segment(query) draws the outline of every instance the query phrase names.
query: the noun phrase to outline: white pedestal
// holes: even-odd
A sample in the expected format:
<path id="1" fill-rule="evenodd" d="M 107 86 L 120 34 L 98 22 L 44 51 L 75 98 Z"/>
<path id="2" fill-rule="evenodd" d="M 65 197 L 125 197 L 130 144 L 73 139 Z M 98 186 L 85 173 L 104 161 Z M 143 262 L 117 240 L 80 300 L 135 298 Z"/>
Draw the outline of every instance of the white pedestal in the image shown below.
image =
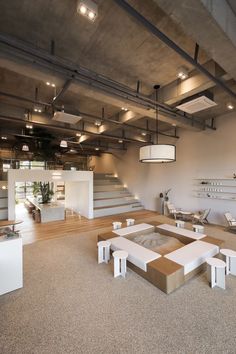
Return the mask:
<path id="1" fill-rule="evenodd" d="M 108 263 L 110 259 L 110 250 L 111 242 L 107 241 L 101 241 L 97 243 L 98 249 L 98 264 L 103 263 L 103 262 Z"/>
<path id="2" fill-rule="evenodd" d="M 226 259 L 226 275 L 231 274 L 235 276 L 236 276 L 236 251 L 235 251 L 228 249 L 222 249 L 221 248 L 220 253 L 224 255 Z"/>
<path id="3" fill-rule="evenodd" d="M 0 295 L 4 294 L 23 287 L 23 258 L 22 241 L 21 237 L 13 238 L 9 238 L 1 237 L 0 240 Z"/>
<path id="4" fill-rule="evenodd" d="M 216 286 L 221 287 L 219 288 L 225 289 L 225 273 L 226 263 L 223 261 L 219 259 L 215 258 L 210 258 L 208 259 L 207 260 L 207 276 L 208 280 L 210 283 L 212 288 Z"/>
<path id="5" fill-rule="evenodd" d="M 115 251 L 114 253 L 113 251 L 114 263 L 114 277 L 118 277 L 120 275 L 123 277 L 125 277 L 126 273 L 126 260 L 128 256 L 128 253 L 125 251 Z"/>

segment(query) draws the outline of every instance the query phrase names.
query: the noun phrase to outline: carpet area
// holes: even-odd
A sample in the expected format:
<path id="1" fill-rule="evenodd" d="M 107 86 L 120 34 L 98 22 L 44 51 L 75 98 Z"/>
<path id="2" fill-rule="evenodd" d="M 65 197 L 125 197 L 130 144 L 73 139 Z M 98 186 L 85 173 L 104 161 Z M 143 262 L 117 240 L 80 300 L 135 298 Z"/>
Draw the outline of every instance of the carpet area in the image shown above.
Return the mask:
<path id="1" fill-rule="evenodd" d="M 213 353 L 236 353 L 236 277 L 228 276 L 226 280 L 227 290 L 209 287 L 204 273 L 194 278 L 169 296 L 165 294 L 129 269 L 125 279 L 114 279 L 112 265 L 97 264 L 97 252 L 96 245 L 98 231 L 92 232 L 33 243 L 24 247 L 24 288 L 0 297 L 0 354 L 28 354 L 93 353 L 97 354 L 116 353 L 143 353 L 147 354 L 172 353 L 176 354 Z M 207 234 L 226 240 L 226 246 L 236 250 L 236 236 L 214 227 L 207 227 Z M 160 217 L 154 220 L 167 221 Z"/>

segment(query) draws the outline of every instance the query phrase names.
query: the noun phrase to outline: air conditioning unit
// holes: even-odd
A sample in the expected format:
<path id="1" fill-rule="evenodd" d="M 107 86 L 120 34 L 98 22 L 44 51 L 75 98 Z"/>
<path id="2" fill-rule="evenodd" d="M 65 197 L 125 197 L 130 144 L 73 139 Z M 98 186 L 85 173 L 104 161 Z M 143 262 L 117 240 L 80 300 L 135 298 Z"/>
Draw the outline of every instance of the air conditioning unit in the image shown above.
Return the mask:
<path id="1" fill-rule="evenodd" d="M 75 115 L 64 113 L 66 112 L 55 112 L 53 118 L 53 120 L 58 121 L 64 123 L 71 124 L 75 124 L 79 122 L 82 118 L 83 117 Z"/>
<path id="2" fill-rule="evenodd" d="M 213 95 L 212 95 L 208 93 L 202 93 L 201 96 L 189 98 L 179 105 L 175 107 L 178 108 L 180 110 L 190 114 L 193 114 L 203 110 L 211 108 L 217 105 L 217 103 L 213 101 Z"/>

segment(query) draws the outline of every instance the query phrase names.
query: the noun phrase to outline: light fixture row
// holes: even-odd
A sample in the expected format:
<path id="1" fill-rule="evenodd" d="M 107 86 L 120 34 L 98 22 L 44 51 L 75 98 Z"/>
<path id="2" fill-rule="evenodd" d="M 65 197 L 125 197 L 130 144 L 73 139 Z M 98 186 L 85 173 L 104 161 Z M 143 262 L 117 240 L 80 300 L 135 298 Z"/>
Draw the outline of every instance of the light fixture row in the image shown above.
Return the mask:
<path id="1" fill-rule="evenodd" d="M 79 0 L 78 3 L 77 8 L 77 12 L 82 15 L 86 17 L 91 21 L 94 22 L 98 14 L 98 7 L 96 3 L 92 0 Z"/>

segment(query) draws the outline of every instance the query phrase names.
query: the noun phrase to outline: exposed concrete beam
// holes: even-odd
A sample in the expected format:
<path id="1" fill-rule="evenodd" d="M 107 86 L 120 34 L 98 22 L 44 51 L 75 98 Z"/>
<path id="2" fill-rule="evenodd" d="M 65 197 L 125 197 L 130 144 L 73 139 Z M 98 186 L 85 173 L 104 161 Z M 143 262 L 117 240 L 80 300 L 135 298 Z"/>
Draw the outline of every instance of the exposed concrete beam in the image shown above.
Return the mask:
<path id="1" fill-rule="evenodd" d="M 75 70 L 75 68 L 71 69 L 71 63 L 65 61 L 45 53 L 39 50 L 17 42 L 16 40 L 12 40 L 14 46 L 17 46 L 17 50 L 1 45 L 2 48 L 0 62 L 0 66 L 1 66 L 32 78 L 39 79 L 41 74 L 41 79 L 45 80 L 46 75 L 52 75 L 60 80 L 64 77 L 71 78 L 73 75 L 76 83 L 70 86 L 70 91 L 81 94 L 87 97 L 96 98 L 96 99 L 118 107 L 127 106 L 129 110 L 133 111 L 143 116 L 147 116 L 151 118 L 155 118 L 155 110 L 149 107 L 155 106 L 148 97 L 145 98 L 130 91 L 129 95 L 121 90 L 126 89 L 117 83 L 117 88 L 111 88 L 108 79 L 108 84 L 107 86 L 103 84 L 99 75 L 94 75 L 93 73 L 94 78 L 85 78 L 88 73 L 84 68 L 82 71 L 81 78 Z M 160 112 L 159 119 L 171 124 L 175 123 L 184 128 L 200 130 L 204 129 L 204 125 L 197 121 L 184 116 L 178 113 L 171 112 L 171 108 L 167 108 L 167 111 Z M 102 82 L 96 83 L 97 77 Z M 5 37 L 1 36 L 4 43 L 5 43 Z M 20 48 L 24 49 L 22 53 Z M 29 50 L 29 55 L 27 52 Z"/>
<path id="2" fill-rule="evenodd" d="M 172 20 L 180 25 L 186 34 L 192 37 L 213 59 L 215 61 L 228 73 L 236 80 L 236 61 L 231 59 L 236 57 L 236 19 L 234 14 L 227 1 L 205 0 L 195 1 L 197 0 L 178 0 L 178 6 L 176 6 L 176 2 L 172 0 L 154 0 L 157 5 L 169 16 L 171 16 Z"/>
<path id="3" fill-rule="evenodd" d="M 160 101 L 165 103 L 169 105 L 172 105 L 179 101 L 203 91 L 211 88 L 215 86 L 215 83 L 204 75 L 195 70 L 190 73 L 188 78 L 182 81 L 178 79 L 163 87 L 161 87 L 158 93 Z M 205 68 L 215 76 L 224 79 L 229 78 L 225 73 L 215 62 L 211 60 L 204 65 Z"/>

